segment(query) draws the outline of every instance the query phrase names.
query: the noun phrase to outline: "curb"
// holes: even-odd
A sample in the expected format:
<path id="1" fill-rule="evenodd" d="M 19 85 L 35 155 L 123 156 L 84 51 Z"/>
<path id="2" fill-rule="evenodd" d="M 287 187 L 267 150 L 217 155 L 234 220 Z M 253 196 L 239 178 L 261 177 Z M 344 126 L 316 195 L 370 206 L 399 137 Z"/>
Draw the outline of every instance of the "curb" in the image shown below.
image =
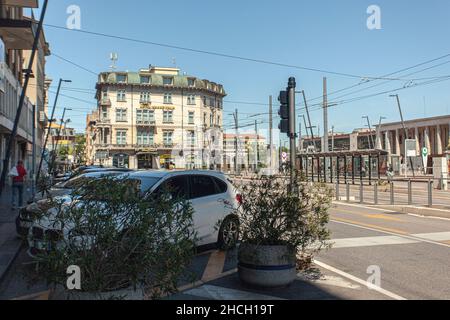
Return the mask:
<path id="1" fill-rule="evenodd" d="M 4 280 L 6 275 L 10 269 L 12 265 L 18 256 L 20 252 L 24 245 L 22 240 L 20 240 L 20 242 L 11 250 L 7 250 L 6 252 L 2 252 L 1 247 L 0 250 L 0 255 L 5 254 L 12 254 L 10 259 L 8 261 L 5 266 L 0 266 L 0 282 L 1 284 Z M 9 241 L 13 241 L 15 240 L 11 240 Z"/>
<path id="2" fill-rule="evenodd" d="M 379 207 L 397 211 L 406 214 L 412 214 L 416 215 L 433 217 L 444 218 L 450 219 L 450 210 L 440 209 L 422 207 L 408 206 L 377 206 Z"/>

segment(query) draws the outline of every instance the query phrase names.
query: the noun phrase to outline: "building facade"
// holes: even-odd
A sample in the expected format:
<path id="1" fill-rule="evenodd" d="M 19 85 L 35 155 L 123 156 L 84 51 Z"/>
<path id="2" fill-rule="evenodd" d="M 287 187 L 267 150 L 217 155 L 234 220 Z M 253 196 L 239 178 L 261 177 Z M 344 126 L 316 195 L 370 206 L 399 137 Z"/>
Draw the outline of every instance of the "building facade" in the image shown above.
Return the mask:
<path id="1" fill-rule="evenodd" d="M 404 122 L 407 133 L 406 135 L 401 122 L 387 123 L 376 127 L 377 135 L 376 144 L 378 148 L 387 151 L 389 155 L 388 161 L 393 165 L 394 169 L 398 168 L 405 156 L 405 139 L 411 139 L 415 140 L 416 148 L 416 160 L 414 163 L 416 167 L 422 167 L 421 152 L 423 148 L 427 149 L 429 157 L 426 166 L 431 169 L 433 166 L 433 158 L 445 158 L 447 149 L 450 147 L 450 115 L 410 120 Z"/>
<path id="2" fill-rule="evenodd" d="M 0 1 L 0 156 L 2 160 L 5 158 L 8 139 L 12 131 L 20 98 L 24 78 L 23 74 L 24 68 L 27 68 L 34 39 L 35 20 L 23 15 L 24 8 L 37 8 L 39 2 L 31 0 L 18 0 L 16 1 Z M 42 145 L 43 127 L 45 123 L 45 116 L 43 116 L 45 97 L 44 81 L 45 77 L 45 59 L 50 54 L 49 47 L 42 32 L 32 69 L 32 73 L 20 119 L 16 138 L 13 142 L 12 153 L 10 157 L 10 167 L 19 160 L 23 160 L 28 169 L 32 169 L 33 159 L 33 140 L 36 144 L 36 155 L 41 149 Z M 40 158 L 35 158 L 37 163 Z M 0 168 L 4 165 L 2 161 Z"/>
<path id="3" fill-rule="evenodd" d="M 236 167 L 235 166 L 237 160 L 238 170 L 241 171 L 250 171 L 254 172 L 260 169 L 268 166 L 269 159 L 268 159 L 270 152 L 268 152 L 268 146 L 266 142 L 266 137 L 252 133 L 242 133 L 238 135 L 235 134 L 225 133 L 223 137 L 223 171 L 228 172 L 235 172 Z M 238 146 L 236 150 L 236 145 Z"/>
<path id="4" fill-rule="evenodd" d="M 99 75 L 97 86 L 97 108 L 87 119 L 87 150 L 88 162 L 107 166 L 126 167 L 134 169 L 147 169 L 168 166 L 179 168 L 209 168 L 220 169 L 222 165 L 223 113 L 223 99 L 226 95 L 223 86 L 207 80 L 202 80 L 193 76 L 181 75 L 179 69 L 150 66 L 148 69 L 142 69 L 138 72 L 104 72 Z"/>

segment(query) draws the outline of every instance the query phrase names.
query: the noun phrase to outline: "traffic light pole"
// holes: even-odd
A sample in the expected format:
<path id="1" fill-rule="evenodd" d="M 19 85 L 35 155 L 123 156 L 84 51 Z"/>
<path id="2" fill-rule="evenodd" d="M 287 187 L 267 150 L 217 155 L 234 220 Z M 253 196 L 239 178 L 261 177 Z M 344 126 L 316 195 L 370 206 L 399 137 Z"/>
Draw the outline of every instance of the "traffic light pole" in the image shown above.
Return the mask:
<path id="1" fill-rule="evenodd" d="M 293 186 L 295 181 L 295 176 L 296 154 L 296 122 L 295 99 L 295 93 L 296 83 L 295 78 L 291 77 L 289 80 L 288 86 L 289 106 L 289 127 L 290 149 L 290 176 L 291 186 Z"/>

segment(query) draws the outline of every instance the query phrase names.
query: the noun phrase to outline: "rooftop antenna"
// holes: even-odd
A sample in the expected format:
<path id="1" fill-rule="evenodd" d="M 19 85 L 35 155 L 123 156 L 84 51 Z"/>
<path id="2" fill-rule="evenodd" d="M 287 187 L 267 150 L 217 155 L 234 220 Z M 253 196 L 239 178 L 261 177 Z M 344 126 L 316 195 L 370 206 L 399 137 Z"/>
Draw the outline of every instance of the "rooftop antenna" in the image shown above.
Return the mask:
<path id="1" fill-rule="evenodd" d="M 172 59 L 172 63 L 174 67 L 178 67 L 177 66 L 176 58 L 173 57 Z"/>
<path id="2" fill-rule="evenodd" d="M 118 59 L 118 57 L 117 53 L 111 53 L 110 56 L 110 60 L 112 61 L 112 65 L 110 67 L 112 71 L 115 71 L 117 68 L 116 63 Z"/>

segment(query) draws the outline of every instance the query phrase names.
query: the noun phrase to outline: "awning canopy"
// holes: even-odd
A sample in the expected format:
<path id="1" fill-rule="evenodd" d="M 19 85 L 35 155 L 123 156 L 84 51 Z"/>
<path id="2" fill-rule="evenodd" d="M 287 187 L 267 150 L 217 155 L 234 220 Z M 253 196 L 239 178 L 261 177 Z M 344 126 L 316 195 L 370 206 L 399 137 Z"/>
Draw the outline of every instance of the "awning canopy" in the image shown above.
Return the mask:
<path id="1" fill-rule="evenodd" d="M 34 38 L 34 24 L 29 20 L 4 19 L 0 19 L 0 34 L 5 44 L 6 48 L 10 49 L 23 50 L 31 50 L 33 46 Z"/>

